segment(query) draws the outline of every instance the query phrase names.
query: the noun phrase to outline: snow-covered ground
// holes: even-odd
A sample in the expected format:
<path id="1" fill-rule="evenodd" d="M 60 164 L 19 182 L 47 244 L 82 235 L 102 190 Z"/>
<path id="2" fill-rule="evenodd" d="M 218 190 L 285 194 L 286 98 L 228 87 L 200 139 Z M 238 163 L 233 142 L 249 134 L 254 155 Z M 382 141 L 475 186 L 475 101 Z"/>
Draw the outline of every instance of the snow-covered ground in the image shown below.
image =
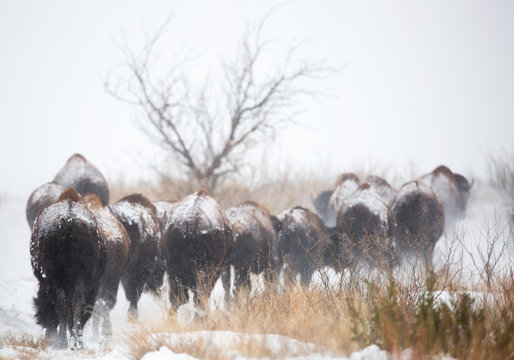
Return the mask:
<path id="1" fill-rule="evenodd" d="M 25 217 L 25 209 L 26 199 L 3 196 L 0 200 L 0 277 L 0 336 L 10 333 L 16 336 L 41 337 L 44 331 L 34 322 L 32 300 L 37 290 L 37 282 L 31 271 L 29 251 L 30 232 Z M 488 188 L 477 187 L 471 198 L 466 219 L 455 225 L 461 240 L 455 246 L 455 251 L 460 252 L 465 270 L 469 276 L 479 276 L 475 263 L 480 261 L 480 254 L 487 251 L 487 237 L 498 238 L 498 244 L 506 244 L 502 257 L 497 265 L 497 269 L 514 265 L 514 250 L 513 225 L 506 215 L 506 201 L 504 197 Z M 122 342 L 125 330 L 130 325 L 127 320 L 128 303 L 121 288 L 118 295 L 118 302 L 111 314 L 113 325 L 113 339 L 109 347 L 104 347 L 86 331 L 85 339 L 87 350 L 77 352 L 47 349 L 43 351 L 34 352 L 29 348 L 2 345 L 0 339 L 0 359 L 28 358 L 36 356 L 42 359 L 71 359 L 79 358 L 102 359 L 127 359 Z M 271 354 L 280 354 L 282 349 L 299 348 L 310 355 L 294 358 L 298 359 L 331 359 L 336 358 L 333 354 L 312 344 L 273 334 L 263 335 L 251 335 L 217 331 L 203 331 L 179 334 L 161 333 L 154 336 L 168 337 L 172 341 L 208 341 L 224 351 L 230 351 L 230 344 L 238 340 L 266 342 Z M 158 301 L 145 293 L 140 302 L 140 318 L 145 319 L 161 315 L 163 310 Z M 145 355 L 144 360 L 177 359 L 193 359 L 189 354 L 176 354 L 165 346 L 156 351 Z M 387 359 L 389 355 L 374 345 L 350 355 L 350 359 Z M 435 263 L 443 259 L 453 236 L 440 240 L 436 248 Z M 224 293 L 218 280 L 213 298 L 221 298 Z M 243 355 L 234 353 L 234 358 L 243 359 Z M 407 350 L 401 357 L 407 359 L 409 355 Z"/>

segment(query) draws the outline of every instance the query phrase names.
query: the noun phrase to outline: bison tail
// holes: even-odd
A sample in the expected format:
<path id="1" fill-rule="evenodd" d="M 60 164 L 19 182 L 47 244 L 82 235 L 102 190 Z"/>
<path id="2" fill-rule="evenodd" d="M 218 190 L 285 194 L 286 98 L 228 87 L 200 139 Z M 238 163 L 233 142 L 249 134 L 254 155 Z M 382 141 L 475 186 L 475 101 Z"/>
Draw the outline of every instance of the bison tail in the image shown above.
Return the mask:
<path id="1" fill-rule="evenodd" d="M 58 320 L 57 307 L 55 301 L 56 297 L 51 295 L 48 290 L 40 286 L 39 290 L 36 297 L 34 299 L 34 306 L 36 311 L 35 316 L 37 324 L 38 324 L 44 328 L 57 328 L 58 324 Z"/>

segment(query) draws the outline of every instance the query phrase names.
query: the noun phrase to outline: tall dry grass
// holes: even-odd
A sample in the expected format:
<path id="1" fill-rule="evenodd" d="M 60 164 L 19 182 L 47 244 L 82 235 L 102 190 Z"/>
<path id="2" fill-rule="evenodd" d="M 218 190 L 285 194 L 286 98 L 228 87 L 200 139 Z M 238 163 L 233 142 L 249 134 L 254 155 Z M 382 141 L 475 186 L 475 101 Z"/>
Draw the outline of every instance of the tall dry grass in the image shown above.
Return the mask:
<path id="1" fill-rule="evenodd" d="M 421 283 L 413 284 L 413 278 L 397 278 L 394 274 L 356 273 L 344 278 L 338 287 L 312 286 L 308 289 L 300 286 L 276 289 L 273 284 L 267 283 L 264 290 L 256 294 L 244 288 L 226 308 L 209 306 L 209 299 L 203 297 L 200 302 L 205 310 L 205 316 L 186 323 L 173 311 L 152 323 L 135 322 L 125 337 L 127 356 L 138 360 L 148 352 L 156 351 L 165 346 L 177 353 L 185 353 L 199 358 L 220 359 L 233 359 L 239 356 L 258 358 L 263 357 L 276 358 L 328 352 L 333 355 L 347 355 L 368 345 L 375 344 L 393 354 L 399 354 L 408 348 L 412 359 L 424 359 L 428 356 L 447 355 L 460 359 L 514 359 L 514 285 L 512 274 L 496 281 L 492 292 L 485 294 L 470 294 L 466 292 L 454 292 L 449 289 L 457 286 L 437 273 L 427 273 L 419 269 L 415 280 L 423 279 Z M 278 351 L 270 347 L 266 341 L 247 337 L 246 334 L 275 334 L 315 345 L 308 348 L 283 347 Z M 203 331 L 228 331 L 240 334 L 228 346 L 197 336 Z"/>
<path id="2" fill-rule="evenodd" d="M 497 273 L 496 259 L 505 256 L 506 246 L 496 243 L 499 238 L 492 231 L 479 240 L 488 243 L 483 254 L 469 247 L 460 234 L 451 234 L 454 238 L 436 272 L 428 272 L 421 268 L 398 269 L 391 273 L 378 272 L 374 270 L 345 272 L 334 283 L 332 274 L 319 273 L 317 285 L 308 289 L 299 286 L 275 288 L 272 284 L 265 284 L 264 290 L 255 294 L 245 288 L 227 308 L 213 308 L 206 297 L 199 299 L 206 311 L 205 316 L 185 324 L 174 310 L 150 323 L 135 322 L 124 338 L 128 358 L 139 359 L 148 352 L 166 346 L 175 352 L 184 352 L 199 358 L 232 359 L 238 356 L 272 358 L 302 355 L 302 349 L 284 349 L 277 355 L 265 342 L 249 341 L 244 335 L 228 349 L 199 337 L 179 337 L 172 334 L 186 334 L 208 330 L 229 331 L 241 334 L 276 334 L 314 344 L 318 352 L 328 351 L 336 355 L 346 355 L 367 345 L 375 344 L 394 354 L 409 349 L 412 360 L 443 354 L 462 359 L 514 359 L 514 293 L 513 266 Z M 323 190 L 331 189 L 336 178 L 324 177 L 318 173 L 292 174 L 284 172 L 250 182 L 235 179 L 221 185 L 213 196 L 226 208 L 246 200 L 254 200 L 264 205 L 274 214 L 298 204 L 312 209 L 311 198 Z M 126 185 L 121 182 L 113 185 L 113 200 L 134 192 L 142 192 L 152 199 L 179 199 L 197 190 L 187 180 L 161 179 L 153 184 Z M 490 182 L 507 191 L 511 190 L 512 171 L 511 164 L 495 162 L 497 169 L 492 173 Z M 370 174 L 380 175 L 397 187 L 412 178 L 404 179 L 386 169 L 377 172 L 370 169 L 355 169 L 361 179 Z M 467 253 L 473 257 L 473 269 L 481 275 L 472 285 L 464 274 L 467 270 L 457 254 Z M 502 251 L 493 252 L 498 246 Z"/>

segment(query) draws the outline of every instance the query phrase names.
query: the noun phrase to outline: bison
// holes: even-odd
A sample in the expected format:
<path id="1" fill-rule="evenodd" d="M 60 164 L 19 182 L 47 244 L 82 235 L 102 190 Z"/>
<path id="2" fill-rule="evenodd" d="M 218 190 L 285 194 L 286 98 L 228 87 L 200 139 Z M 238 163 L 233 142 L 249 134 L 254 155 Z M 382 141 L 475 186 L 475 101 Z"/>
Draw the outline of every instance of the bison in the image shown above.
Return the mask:
<path id="1" fill-rule="evenodd" d="M 163 280 L 165 269 L 164 257 L 160 245 L 160 238 L 161 236 L 159 222 L 157 218 L 155 206 L 142 194 L 132 194 L 109 206 L 110 210 L 124 226 L 130 238 L 130 249 L 129 262 L 122 276 L 121 280 L 127 300 L 130 302 L 129 313 L 132 317 L 137 315 L 137 304 L 142 294 L 145 289 L 154 293 L 158 292 Z"/>
<path id="2" fill-rule="evenodd" d="M 225 291 L 225 298 L 229 299 L 230 281 L 230 266 L 233 266 L 235 275 L 234 284 L 234 290 L 239 290 L 242 285 L 250 286 L 250 272 L 257 274 L 264 272 L 268 279 L 274 279 L 280 264 L 277 247 L 277 238 L 273 223 L 268 210 L 259 204 L 251 201 L 246 201 L 225 211 L 232 228 L 233 238 L 233 247 L 227 262 L 224 267 L 221 275 L 222 281 Z"/>
<path id="3" fill-rule="evenodd" d="M 105 271 L 102 277 L 99 291 L 95 305 L 95 312 L 93 318 L 93 328 L 96 334 L 101 321 L 102 323 L 102 335 L 107 336 L 112 336 L 112 328 L 109 313 L 115 306 L 117 299 L 117 293 L 122 275 L 129 261 L 130 247 L 130 238 L 122 223 L 107 209 L 102 206 L 100 200 L 96 194 L 88 193 L 84 199 L 87 206 L 94 216 L 98 225 L 99 229 L 105 240 L 107 255 L 107 262 Z"/>
<path id="4" fill-rule="evenodd" d="M 32 192 L 28 200 L 26 207 L 26 217 L 30 228 L 32 229 L 35 220 L 37 216 L 41 210 L 57 201 L 60 195 L 67 188 L 62 185 L 55 182 L 50 182 L 41 186 Z"/>
<path id="5" fill-rule="evenodd" d="M 336 222 L 337 214 L 345 199 L 353 193 L 359 186 L 361 182 L 357 175 L 353 173 L 344 173 L 340 175 L 336 182 L 336 186 L 331 196 L 330 196 L 327 213 L 327 220 L 326 225 L 330 227 L 336 226 Z"/>
<path id="6" fill-rule="evenodd" d="M 71 349 L 79 349 L 83 347 L 83 327 L 91 315 L 107 261 L 105 241 L 94 216 L 87 208 L 79 194 L 73 189 L 67 189 L 60 196 L 57 202 L 43 209 L 35 220 L 30 247 L 32 269 L 39 283 L 39 289 L 34 302 L 36 310 L 36 322 L 45 329 L 45 339 L 60 348 L 68 347 L 67 329 L 71 333 L 69 345 Z"/>
<path id="7" fill-rule="evenodd" d="M 58 172 L 53 181 L 67 187 L 73 187 L 80 195 L 84 196 L 89 192 L 97 194 L 100 199 L 103 206 L 106 206 L 109 202 L 109 188 L 107 182 L 101 172 L 83 156 L 79 154 L 74 154 L 69 158 L 64 166 Z"/>
<path id="8" fill-rule="evenodd" d="M 397 195 L 392 207 L 392 212 L 395 225 L 394 230 L 394 240 L 400 255 L 408 257 L 414 256 L 416 257 L 420 256 L 427 267 L 431 267 L 431 262 L 432 256 L 436 243 L 443 233 L 445 217 L 443 207 L 438 197 L 432 188 L 419 181 L 412 181 L 402 186 Z"/>
<path id="9" fill-rule="evenodd" d="M 452 172 L 448 167 L 441 165 L 435 169 L 430 173 L 419 178 L 420 182 L 432 188 L 442 204 L 444 211 L 446 225 L 450 225 L 456 221 L 464 217 L 468 200 L 473 182 L 470 183 L 464 176 Z"/>
<path id="10" fill-rule="evenodd" d="M 180 302 L 185 300 L 189 289 L 193 292 L 195 301 L 199 300 L 198 294 L 202 293 L 208 296 L 212 290 L 223 266 L 230 256 L 233 244 L 232 233 L 230 223 L 220 205 L 212 198 L 208 192 L 201 190 L 179 201 L 167 222 L 163 243 L 166 255 L 166 262 L 170 288 L 170 301 L 175 308 Z"/>
<path id="11" fill-rule="evenodd" d="M 319 217 L 308 209 L 298 206 L 281 212 L 277 217 L 279 223 L 275 220 L 275 226 L 278 231 L 278 251 L 285 265 L 284 278 L 287 283 L 291 283 L 296 275 L 300 275 L 300 281 L 303 286 L 309 286 L 314 271 L 324 266 L 335 266 L 336 262 L 335 259 L 340 257 L 340 251 L 339 246 L 336 251 L 333 247 L 338 245 L 333 239 L 334 232 L 327 228 Z"/>
<path id="12" fill-rule="evenodd" d="M 352 260 L 355 265 L 361 259 L 374 266 L 384 267 L 389 267 L 393 265 L 393 223 L 391 211 L 380 195 L 376 193 L 375 189 L 371 184 L 366 182 L 361 185 L 354 193 L 345 199 L 337 214 L 337 231 L 343 238 L 347 239 L 346 243 L 351 247 Z"/>

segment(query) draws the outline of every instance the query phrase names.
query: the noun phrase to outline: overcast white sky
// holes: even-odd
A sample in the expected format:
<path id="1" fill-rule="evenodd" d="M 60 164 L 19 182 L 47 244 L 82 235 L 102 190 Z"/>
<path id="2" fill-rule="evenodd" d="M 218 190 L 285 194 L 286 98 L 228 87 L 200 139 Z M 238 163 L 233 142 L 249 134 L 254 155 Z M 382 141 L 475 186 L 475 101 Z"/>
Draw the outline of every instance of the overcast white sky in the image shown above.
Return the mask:
<path id="1" fill-rule="evenodd" d="M 335 172 L 348 171 L 357 164 L 373 162 L 403 168 L 414 162 L 419 169 L 429 171 L 442 162 L 460 173 L 479 176 L 484 173 L 487 153 L 514 152 L 514 1 L 431 1 L 326 1 L 290 0 L 278 7 L 266 27 L 267 37 L 278 42 L 307 39 L 304 51 L 315 59 L 323 58 L 331 65 L 345 68 L 319 86 L 333 94 L 322 101 L 302 103 L 304 111 L 297 119 L 308 126 L 289 129 L 279 140 L 275 152 L 298 168 L 330 167 Z M 168 34 L 175 45 L 184 46 L 211 59 L 231 52 L 244 30 L 245 22 L 257 22 L 278 3 L 273 1 L 228 0 L 148 1 L 45 1 L 1 0 L 0 8 L 0 193 L 27 198 L 34 188 L 52 179 L 69 156 L 76 152 L 83 154 L 111 179 L 126 173 L 131 178 L 151 174 L 147 166 L 157 158 L 137 126 L 135 109 L 108 96 L 103 86 L 106 72 L 122 60 L 116 45 L 123 29 L 129 42 L 141 40 L 142 29 L 152 30 L 162 23 L 168 14 L 175 14 Z"/>

